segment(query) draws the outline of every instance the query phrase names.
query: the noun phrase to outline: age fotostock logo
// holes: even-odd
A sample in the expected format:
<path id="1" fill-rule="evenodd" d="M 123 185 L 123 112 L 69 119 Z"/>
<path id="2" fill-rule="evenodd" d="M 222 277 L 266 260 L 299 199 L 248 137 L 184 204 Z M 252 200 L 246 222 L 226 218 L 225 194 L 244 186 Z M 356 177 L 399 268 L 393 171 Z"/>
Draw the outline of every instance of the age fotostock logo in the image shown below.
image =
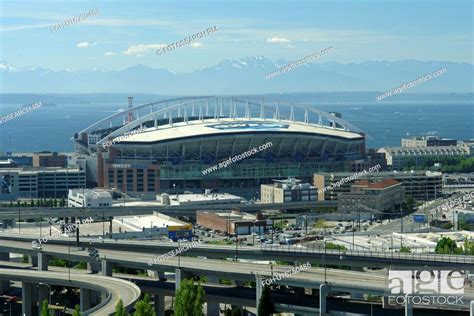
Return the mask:
<path id="1" fill-rule="evenodd" d="M 462 300 L 464 292 L 464 285 L 465 275 L 464 271 L 458 270 L 390 270 L 388 278 L 390 294 L 395 294 L 388 297 L 391 305 L 393 300 L 397 304 L 404 304 L 407 296 L 411 303 L 417 305 L 428 305 L 432 304 L 447 305 L 452 305 L 463 304 Z"/>

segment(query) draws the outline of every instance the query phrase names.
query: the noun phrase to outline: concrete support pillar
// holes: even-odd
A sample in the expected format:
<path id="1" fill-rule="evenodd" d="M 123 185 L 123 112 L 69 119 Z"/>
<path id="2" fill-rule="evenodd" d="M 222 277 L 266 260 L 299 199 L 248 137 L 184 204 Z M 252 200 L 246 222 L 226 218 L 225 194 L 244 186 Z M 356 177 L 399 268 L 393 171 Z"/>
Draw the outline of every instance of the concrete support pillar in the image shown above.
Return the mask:
<path id="1" fill-rule="evenodd" d="M 0 280 L 0 295 L 3 295 L 10 291 L 10 281 L 8 281 Z M 7 252 L 0 252 L 0 261 L 9 261 L 9 253 Z"/>
<path id="2" fill-rule="evenodd" d="M 410 295 L 406 295 L 405 298 L 405 316 L 413 316 L 413 307 Z"/>
<path id="3" fill-rule="evenodd" d="M 32 266 L 33 267 L 37 267 L 38 265 L 38 257 L 36 256 L 29 256 L 29 262 Z"/>
<path id="4" fill-rule="evenodd" d="M 80 308 L 81 312 L 83 312 L 89 309 L 93 306 L 92 303 L 92 291 L 88 289 L 82 288 L 80 290 Z"/>
<path id="5" fill-rule="evenodd" d="M 38 262 L 37 260 L 38 271 L 47 271 L 48 269 L 48 263 L 51 258 L 51 257 L 40 252 L 39 254 L 38 252 Z"/>
<path id="6" fill-rule="evenodd" d="M 474 301 L 473 299 L 470 303 L 470 316 L 474 316 Z"/>
<path id="7" fill-rule="evenodd" d="M 100 269 L 101 271 L 101 266 L 99 262 L 88 262 L 87 265 L 88 271 L 89 271 L 93 274 L 99 273 Z"/>
<path id="8" fill-rule="evenodd" d="M 262 295 L 263 291 L 263 287 L 262 282 L 264 279 L 264 278 L 260 276 L 259 277 L 257 273 L 256 278 L 256 308 L 257 312 L 258 310 L 260 299 Z"/>
<path id="9" fill-rule="evenodd" d="M 112 276 L 113 272 L 113 265 L 109 262 L 107 260 L 103 259 L 102 261 L 101 259 L 101 272 L 103 276 Z"/>
<path id="10" fill-rule="evenodd" d="M 39 316 L 41 313 L 41 308 L 44 300 L 47 300 L 49 304 L 49 295 L 50 295 L 48 286 L 42 284 L 38 284 L 38 290 L 37 288 L 38 298 L 38 306 Z"/>
<path id="11" fill-rule="evenodd" d="M 180 286 L 181 281 L 184 279 L 185 279 L 184 271 L 181 269 L 175 269 L 175 291 L 178 291 Z"/>
<path id="12" fill-rule="evenodd" d="M 22 314 L 26 316 L 33 316 L 33 305 L 32 290 L 33 286 L 32 283 L 23 282 L 22 285 Z"/>
<path id="13" fill-rule="evenodd" d="M 319 300 L 320 316 L 326 316 L 327 314 L 327 304 L 326 306 L 327 301 L 326 299 L 328 294 L 330 290 L 330 286 L 327 284 L 321 284 L 320 287 L 319 296 Z"/>
<path id="14" fill-rule="evenodd" d="M 156 315 L 156 316 L 160 316 L 165 315 L 165 296 L 163 295 L 154 294 L 154 307 Z"/>

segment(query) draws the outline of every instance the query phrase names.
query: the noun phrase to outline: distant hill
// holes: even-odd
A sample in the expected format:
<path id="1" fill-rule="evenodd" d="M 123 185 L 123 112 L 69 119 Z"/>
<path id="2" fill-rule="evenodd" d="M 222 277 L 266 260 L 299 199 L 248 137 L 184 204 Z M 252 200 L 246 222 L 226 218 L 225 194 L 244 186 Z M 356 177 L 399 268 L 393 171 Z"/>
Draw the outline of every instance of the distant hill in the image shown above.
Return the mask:
<path id="1" fill-rule="evenodd" d="M 427 62 L 408 60 L 392 62 L 378 61 L 345 64 L 334 62 L 316 62 L 307 64 L 269 80 L 264 80 L 264 75 L 291 62 L 283 60 L 274 62 L 264 57 L 247 57 L 236 60 L 225 60 L 213 66 L 183 74 L 175 74 L 165 69 L 155 69 L 142 65 L 137 65 L 118 71 L 93 70 L 85 71 L 54 71 L 42 68 L 16 68 L 5 61 L 0 61 L 0 93 L 150 93 L 162 95 L 249 94 L 310 92 L 372 92 L 376 94 L 390 90 L 424 75 L 446 67 L 448 72 L 406 91 L 406 93 L 459 93 L 474 92 L 474 66 L 466 63 L 442 62 Z"/>

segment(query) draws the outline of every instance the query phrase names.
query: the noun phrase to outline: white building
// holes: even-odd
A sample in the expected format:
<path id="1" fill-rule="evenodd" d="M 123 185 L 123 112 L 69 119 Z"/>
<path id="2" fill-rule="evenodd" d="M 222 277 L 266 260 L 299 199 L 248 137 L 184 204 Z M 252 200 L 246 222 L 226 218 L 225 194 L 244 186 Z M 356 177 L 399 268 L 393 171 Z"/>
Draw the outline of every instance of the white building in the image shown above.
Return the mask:
<path id="1" fill-rule="evenodd" d="M 106 191 L 102 191 L 86 189 L 75 189 L 69 190 L 68 199 L 68 207 L 112 207 L 112 197 L 110 193 Z"/>
<path id="2" fill-rule="evenodd" d="M 289 178 L 285 180 L 274 180 L 274 184 L 261 184 L 261 199 L 262 203 L 280 203 L 300 201 L 317 201 L 317 189 L 313 186 L 308 183 L 301 183 L 301 180 L 293 178 Z"/>

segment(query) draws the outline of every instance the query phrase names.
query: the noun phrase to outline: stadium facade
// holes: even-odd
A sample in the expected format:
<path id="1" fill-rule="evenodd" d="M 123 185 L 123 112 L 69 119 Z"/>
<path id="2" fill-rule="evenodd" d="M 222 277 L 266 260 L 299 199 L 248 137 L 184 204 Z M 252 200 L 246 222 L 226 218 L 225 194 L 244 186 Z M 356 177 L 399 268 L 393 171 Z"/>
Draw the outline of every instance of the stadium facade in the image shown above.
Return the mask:
<path id="1" fill-rule="evenodd" d="M 355 165 L 365 163 L 365 134 L 341 118 L 339 114 L 327 113 L 308 106 L 250 100 L 233 97 L 190 97 L 165 100 L 133 107 L 129 97 L 129 108 L 106 118 L 73 136 L 77 154 L 97 157 L 97 183 L 99 187 L 112 188 L 125 192 L 146 193 L 197 191 L 204 189 L 238 190 L 258 192 L 260 183 L 271 183 L 272 179 L 296 176 L 309 182 L 315 172 L 352 171 Z M 270 143 L 265 148 L 212 172 L 203 171 L 231 158 Z"/>

